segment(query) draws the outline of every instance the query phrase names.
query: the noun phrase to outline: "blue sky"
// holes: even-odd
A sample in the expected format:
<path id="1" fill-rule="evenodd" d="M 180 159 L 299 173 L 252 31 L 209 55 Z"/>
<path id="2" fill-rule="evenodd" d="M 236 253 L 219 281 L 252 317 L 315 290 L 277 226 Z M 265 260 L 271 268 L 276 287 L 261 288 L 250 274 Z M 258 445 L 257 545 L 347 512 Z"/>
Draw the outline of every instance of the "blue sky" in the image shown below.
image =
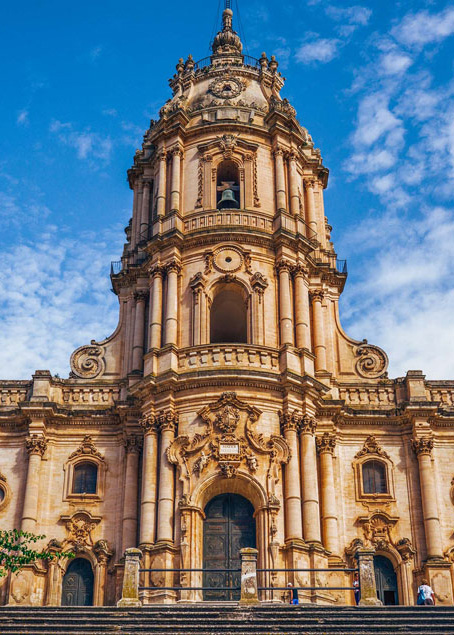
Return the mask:
<path id="1" fill-rule="evenodd" d="M 0 378 L 27 378 L 38 368 L 68 376 L 70 352 L 78 346 L 111 334 L 117 322 L 117 300 L 110 290 L 109 263 L 119 258 L 132 201 L 125 175 L 149 122 L 170 95 L 167 80 L 173 74 L 178 58 L 192 54 L 196 60 L 207 56 L 219 9 L 217 2 L 183 3 L 96 1 L 26 1 L 4 7 L 0 32 L 1 78 L 0 113 Z M 296 108 L 300 122 L 307 127 L 331 172 L 325 206 L 338 256 L 349 260 L 349 278 L 341 302 L 341 320 L 349 335 L 383 346 L 390 358 L 390 376 L 403 376 L 407 369 L 422 369 L 432 380 L 454 378 L 454 209 L 454 4 L 432 1 L 331 2 L 316 0 L 280 3 L 239 0 L 244 51 L 258 58 L 262 51 L 276 55 L 287 81 L 282 93 Z M 234 27 L 240 28 L 235 5 Z"/>

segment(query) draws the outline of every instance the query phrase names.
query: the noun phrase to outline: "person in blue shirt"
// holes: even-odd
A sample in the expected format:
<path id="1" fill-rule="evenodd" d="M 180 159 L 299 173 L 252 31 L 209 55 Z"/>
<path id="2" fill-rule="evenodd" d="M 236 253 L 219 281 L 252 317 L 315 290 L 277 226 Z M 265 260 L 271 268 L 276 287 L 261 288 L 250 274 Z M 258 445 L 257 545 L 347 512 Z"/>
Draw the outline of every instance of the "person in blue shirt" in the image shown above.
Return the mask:
<path id="1" fill-rule="evenodd" d="M 292 583 L 290 581 L 287 586 L 289 587 L 290 597 L 290 604 L 297 605 L 299 604 L 298 593 L 298 589 L 293 587 Z"/>

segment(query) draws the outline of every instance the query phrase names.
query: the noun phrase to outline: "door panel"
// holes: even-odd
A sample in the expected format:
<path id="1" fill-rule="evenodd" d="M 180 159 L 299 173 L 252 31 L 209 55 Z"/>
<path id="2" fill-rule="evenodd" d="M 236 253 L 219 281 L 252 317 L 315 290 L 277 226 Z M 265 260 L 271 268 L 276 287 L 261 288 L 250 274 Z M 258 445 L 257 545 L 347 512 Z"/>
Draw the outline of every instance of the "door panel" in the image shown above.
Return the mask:
<path id="1" fill-rule="evenodd" d="M 253 516 L 254 509 L 250 502 L 238 495 L 228 494 L 223 494 L 212 499 L 205 508 L 205 514 L 203 542 L 203 569 L 239 569 L 241 565 L 240 561 L 239 550 L 245 547 L 256 547 L 256 537 L 255 520 Z M 206 572 L 203 576 L 203 586 L 224 587 L 240 587 L 240 572 Z M 239 600 L 240 591 L 220 590 L 218 591 L 204 591 L 204 600 L 211 601 Z"/>
<path id="2" fill-rule="evenodd" d="M 374 556 L 375 575 L 377 591 L 377 597 L 381 600 L 384 605 L 398 605 L 397 578 L 392 564 L 390 560 L 383 556 Z"/>
<path id="3" fill-rule="evenodd" d="M 88 560 L 82 558 L 78 558 L 70 563 L 63 579 L 62 590 L 62 606 L 91 606 L 93 603 L 93 584 L 94 578 L 92 568 Z"/>

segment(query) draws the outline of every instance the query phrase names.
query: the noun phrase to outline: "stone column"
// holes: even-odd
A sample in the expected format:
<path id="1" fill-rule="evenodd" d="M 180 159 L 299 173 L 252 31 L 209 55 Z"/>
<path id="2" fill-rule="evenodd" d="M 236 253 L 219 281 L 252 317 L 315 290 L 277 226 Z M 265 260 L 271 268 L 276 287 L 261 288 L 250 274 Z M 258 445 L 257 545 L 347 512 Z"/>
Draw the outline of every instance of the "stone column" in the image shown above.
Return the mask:
<path id="1" fill-rule="evenodd" d="M 443 553 L 440 524 L 438 509 L 435 478 L 432 466 L 431 455 L 433 447 L 433 437 L 428 436 L 412 440 L 412 446 L 418 458 L 421 492 L 423 514 L 426 539 L 427 553 L 428 559 L 438 559 L 443 558 Z"/>
<path id="2" fill-rule="evenodd" d="M 152 349 L 161 347 L 162 324 L 162 286 L 163 268 L 159 266 L 156 266 L 149 271 L 150 275 L 150 316 L 149 339 L 149 348 Z"/>
<path id="3" fill-rule="evenodd" d="M 323 434 L 325 435 L 316 438 L 317 448 L 320 459 L 321 506 L 321 515 L 323 534 L 323 541 L 324 547 L 334 555 L 339 555 L 339 544 L 338 523 L 336 505 L 336 494 L 334 482 L 333 455 L 336 443 L 335 436 L 328 433 Z"/>
<path id="4" fill-rule="evenodd" d="M 143 187 L 144 185 L 142 181 L 139 181 L 137 188 L 137 205 L 134 222 L 134 241 L 136 246 L 140 241 L 140 229 L 142 213 L 143 201 Z"/>
<path id="5" fill-rule="evenodd" d="M 312 231 L 317 232 L 317 222 L 315 205 L 314 190 L 314 179 L 305 179 L 304 183 L 305 187 L 306 197 L 307 223 Z"/>
<path id="6" fill-rule="evenodd" d="M 325 330 L 322 303 L 324 295 L 322 291 L 313 291 L 312 296 L 313 322 L 314 348 L 314 352 L 316 357 L 315 362 L 315 371 L 321 371 L 326 372 L 327 368 L 325 336 L 324 328 Z"/>
<path id="7" fill-rule="evenodd" d="M 195 347 L 203 343 L 205 343 L 202 338 L 202 327 L 204 316 L 203 306 L 204 300 L 204 295 L 205 279 L 202 273 L 200 272 L 192 277 L 189 283 L 193 293 L 192 320 L 192 342 Z"/>
<path id="8" fill-rule="evenodd" d="M 291 266 L 289 262 L 281 259 L 276 266 L 279 276 L 279 303 L 280 325 L 281 344 L 282 346 L 286 344 L 293 345 L 294 343 L 293 326 L 293 317 L 291 300 L 290 279 L 290 274 Z"/>
<path id="9" fill-rule="evenodd" d="M 134 248 L 136 243 L 136 227 L 138 220 L 139 195 L 138 184 L 139 182 L 135 182 L 133 188 L 133 207 L 131 223 L 130 237 L 131 247 Z"/>
<path id="10" fill-rule="evenodd" d="M 155 417 L 147 417 L 140 421 L 144 432 L 144 439 L 142 461 L 142 484 L 141 501 L 140 532 L 139 545 L 150 544 L 155 542 L 156 509 L 158 450 L 157 423 Z"/>
<path id="11" fill-rule="evenodd" d="M 151 180 L 148 179 L 143 181 L 143 192 L 140 225 L 139 240 L 144 240 L 148 237 L 147 235 L 148 229 L 150 222 L 150 198 Z"/>
<path id="12" fill-rule="evenodd" d="M 283 150 L 279 147 L 274 150 L 275 166 L 276 194 L 276 202 L 278 211 L 286 211 L 286 198 L 285 175 L 283 157 Z"/>
<path id="13" fill-rule="evenodd" d="M 284 491 L 285 511 L 285 540 L 302 539 L 303 535 L 302 530 L 302 521 L 301 500 L 300 477 L 298 443 L 298 418 L 295 414 L 285 413 L 280 413 L 280 421 L 282 433 L 290 449 L 290 457 L 285 469 Z"/>
<path id="14" fill-rule="evenodd" d="M 295 282 L 295 320 L 296 346 L 299 348 L 304 348 L 311 350 L 312 346 L 311 341 L 310 318 L 309 293 L 307 283 L 307 270 L 302 264 L 298 264 L 293 269 L 293 274 Z"/>
<path id="15" fill-rule="evenodd" d="M 165 216 L 166 206 L 166 168 L 167 156 L 165 151 L 161 151 L 158 156 L 159 166 L 158 182 L 157 203 L 157 216 L 161 217 Z"/>
<path id="16" fill-rule="evenodd" d="M 167 275 L 167 290 L 166 305 L 165 328 L 165 345 L 170 344 L 177 345 L 178 339 L 178 275 L 181 270 L 180 264 L 175 261 L 171 261 L 166 267 Z"/>
<path id="17" fill-rule="evenodd" d="M 139 457 L 142 446 L 142 439 L 134 434 L 125 439 L 126 463 L 126 469 L 124 489 L 124 500 L 122 526 L 122 554 L 127 548 L 136 547 L 137 539 L 138 503 L 138 469 Z"/>
<path id="18" fill-rule="evenodd" d="M 167 456 L 167 450 L 173 442 L 178 421 L 178 416 L 170 410 L 157 417 L 161 435 L 160 452 L 159 489 L 158 508 L 157 531 L 157 541 L 162 542 L 173 543 L 174 494 L 174 466 L 169 463 Z"/>
<path id="19" fill-rule="evenodd" d="M 297 157 L 296 153 L 292 152 L 289 155 L 290 184 L 290 210 L 292 214 L 296 216 L 300 213 L 300 204 L 298 182 L 298 178 L 297 163 L 296 161 Z"/>
<path id="20" fill-rule="evenodd" d="M 132 362 L 132 346 L 134 310 L 134 298 L 131 292 L 126 301 L 125 316 L 126 323 L 125 327 L 124 344 L 124 356 L 123 361 L 124 373 L 128 375 L 131 370 Z"/>
<path id="21" fill-rule="evenodd" d="M 264 293 L 268 285 L 266 278 L 261 273 L 257 272 L 251 277 L 251 284 L 254 292 L 253 297 L 253 344 L 264 345 L 265 341 L 264 307 Z"/>
<path id="22" fill-rule="evenodd" d="M 176 147 L 171 150 L 172 156 L 172 164 L 170 209 L 173 211 L 179 212 L 180 208 L 181 166 L 182 150 L 178 147 Z"/>
<path id="23" fill-rule="evenodd" d="M 257 560 L 258 550 L 253 548 L 240 548 L 241 566 L 241 591 L 239 604 L 248 606 L 259 604 L 257 578 Z"/>
<path id="24" fill-rule="evenodd" d="M 140 560 L 142 557 L 142 553 L 139 549 L 131 548 L 125 552 L 125 564 L 121 599 L 117 602 L 117 606 L 126 608 L 131 607 L 141 606 L 141 603 L 139 599 L 139 578 Z"/>
<path id="25" fill-rule="evenodd" d="M 361 595 L 359 605 L 364 606 L 373 606 L 382 605 L 382 603 L 377 597 L 376 585 L 374 569 L 374 550 L 361 548 L 356 553 L 356 557 L 358 561 L 360 588 Z"/>
<path id="26" fill-rule="evenodd" d="M 132 369 L 134 371 L 141 371 L 143 366 L 144 331 L 145 327 L 145 304 L 147 296 L 147 292 L 136 292 L 134 296 L 136 304 L 135 312 L 133 344 Z"/>
<path id="27" fill-rule="evenodd" d="M 310 416 L 304 415 L 300 420 L 299 426 L 300 434 L 301 470 L 302 478 L 302 499 L 303 521 L 303 531 L 304 541 L 321 543 L 319 502 L 317 469 L 316 444 L 314 435 L 316 427 L 316 420 Z"/>
<path id="28" fill-rule="evenodd" d="M 21 527 L 22 531 L 34 533 L 36 528 L 38 508 L 40 475 L 41 461 L 47 446 L 47 441 L 45 437 L 35 434 L 33 434 L 26 439 L 26 449 L 29 455 L 28 468 L 23 507 Z"/>

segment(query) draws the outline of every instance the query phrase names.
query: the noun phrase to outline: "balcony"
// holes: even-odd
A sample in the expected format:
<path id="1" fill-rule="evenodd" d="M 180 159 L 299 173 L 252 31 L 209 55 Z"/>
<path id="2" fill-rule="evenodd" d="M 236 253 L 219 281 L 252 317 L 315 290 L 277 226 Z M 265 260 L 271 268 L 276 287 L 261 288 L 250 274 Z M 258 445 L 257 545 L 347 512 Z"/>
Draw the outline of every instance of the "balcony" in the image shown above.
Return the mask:
<path id="1" fill-rule="evenodd" d="M 242 369 L 268 371 L 279 374 L 279 354 L 276 349 L 264 346 L 257 346 L 245 344 L 210 344 L 180 349 L 178 353 L 178 367 L 180 372 L 184 372 L 219 369 L 236 371 Z"/>

